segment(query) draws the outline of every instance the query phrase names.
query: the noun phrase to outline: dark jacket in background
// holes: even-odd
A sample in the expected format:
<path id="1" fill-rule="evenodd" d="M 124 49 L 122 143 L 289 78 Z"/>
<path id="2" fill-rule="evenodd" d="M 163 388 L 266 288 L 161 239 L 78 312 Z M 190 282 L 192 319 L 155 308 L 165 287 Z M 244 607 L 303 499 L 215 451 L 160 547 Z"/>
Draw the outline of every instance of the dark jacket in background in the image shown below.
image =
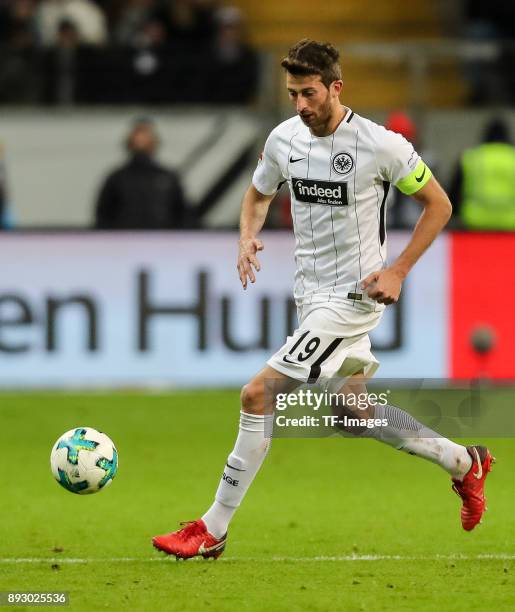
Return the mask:
<path id="1" fill-rule="evenodd" d="M 1 173 L 1 169 L 0 172 L 0 229 L 3 229 L 5 225 L 5 221 L 4 216 L 5 212 L 4 207 L 5 209 L 5 192 L 2 180 Z M 2 163 L 0 159 L 0 164 Z"/>
<path id="2" fill-rule="evenodd" d="M 95 228 L 100 229 L 115 229 L 120 230 L 139 229 L 143 230 L 178 229 L 189 227 L 188 211 L 184 198 L 183 191 L 177 173 L 162 166 L 148 156 L 137 154 L 126 164 L 108 176 L 100 192 L 96 207 L 96 217 Z"/>

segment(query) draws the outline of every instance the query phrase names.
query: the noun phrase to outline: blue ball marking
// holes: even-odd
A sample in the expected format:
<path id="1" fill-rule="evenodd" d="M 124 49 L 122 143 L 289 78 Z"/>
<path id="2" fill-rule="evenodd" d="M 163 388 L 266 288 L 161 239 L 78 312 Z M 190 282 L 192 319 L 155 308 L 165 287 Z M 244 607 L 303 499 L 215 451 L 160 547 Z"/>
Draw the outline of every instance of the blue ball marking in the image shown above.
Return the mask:
<path id="1" fill-rule="evenodd" d="M 104 457 L 99 459 L 96 464 L 99 467 L 104 470 L 105 470 L 105 474 L 99 483 L 98 488 L 100 489 L 106 485 L 109 481 L 113 479 L 116 473 L 118 464 L 118 460 L 116 448 L 113 447 L 113 457 L 111 461 Z"/>
<path id="2" fill-rule="evenodd" d="M 88 481 L 82 481 L 74 483 L 71 482 L 66 472 L 58 468 L 59 481 L 58 479 L 59 484 L 69 491 L 77 494 L 84 490 L 88 488 Z"/>
<path id="3" fill-rule="evenodd" d="M 78 454 L 80 450 L 89 450 L 87 451 L 95 450 L 99 443 L 85 439 L 86 429 L 77 428 L 70 438 L 60 440 L 56 449 L 67 448 L 67 459 L 70 464 L 77 465 L 78 463 Z"/>

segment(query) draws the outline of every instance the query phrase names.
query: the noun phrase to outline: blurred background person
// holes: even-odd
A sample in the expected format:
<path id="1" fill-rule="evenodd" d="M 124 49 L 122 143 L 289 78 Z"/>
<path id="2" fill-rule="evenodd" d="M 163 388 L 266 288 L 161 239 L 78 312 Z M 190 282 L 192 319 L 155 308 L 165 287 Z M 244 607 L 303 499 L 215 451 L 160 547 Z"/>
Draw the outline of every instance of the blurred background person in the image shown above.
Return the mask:
<path id="1" fill-rule="evenodd" d="M 110 61 L 111 56 L 98 51 L 95 46 L 85 42 L 82 37 L 77 23 L 71 19 L 65 18 L 57 25 L 57 37 L 53 45 L 43 48 L 41 58 L 44 85 L 41 94 L 43 103 L 51 105 L 70 106 L 77 104 L 105 103 L 109 101 L 109 94 L 118 83 L 115 77 L 120 73 L 115 70 Z"/>
<path id="2" fill-rule="evenodd" d="M 37 4 L 36 0 L 0 0 L 0 39 L 2 42 L 9 41 L 11 33 L 23 26 L 32 33 L 34 43 L 37 37 L 37 23 L 36 14 Z"/>
<path id="3" fill-rule="evenodd" d="M 108 230 L 120 230 L 139 229 L 143 230 L 182 229 L 192 225 L 178 174 L 174 171 L 159 164 L 155 159 L 156 153 L 159 146 L 159 138 L 153 121 L 148 118 L 139 118 L 134 123 L 126 142 L 129 159 L 122 167 L 109 174 L 102 187 L 96 204 L 95 223 L 96 229 Z"/>
<path id="4" fill-rule="evenodd" d="M 182 41 L 182 42 L 198 44 L 204 42 L 209 42 L 213 38 L 215 30 L 215 4 L 214 0 L 162 0 L 159 5 L 156 15 L 164 25 L 169 39 L 174 42 Z"/>
<path id="5" fill-rule="evenodd" d="M 182 88 L 173 88 L 174 76 L 173 71 L 174 59 L 170 51 L 165 29 L 161 21 L 154 17 L 147 17 L 133 34 L 130 47 L 122 55 L 123 68 L 122 73 L 126 79 L 123 92 L 124 102 L 136 102 L 148 104 L 160 104 L 173 101 L 174 91 Z"/>
<path id="6" fill-rule="evenodd" d="M 210 54 L 210 68 L 207 72 L 205 97 L 216 103 L 246 104 L 255 98 L 258 82 L 258 75 L 259 67 L 257 53 L 247 42 L 247 35 L 243 15 L 237 7 L 220 7 L 215 14 L 216 30 Z"/>
<path id="7" fill-rule="evenodd" d="M 108 37 L 107 23 L 105 14 L 92 0 L 41 0 L 37 15 L 37 21 L 40 37 L 43 45 L 50 46 L 56 44 L 59 34 L 59 24 L 64 20 L 68 20 L 74 23 L 80 35 L 81 41 L 86 44 L 95 45 L 103 45 L 107 43 Z"/>
<path id="8" fill-rule="evenodd" d="M 14 2 L 0 4 L 0 43 L 3 48 L 0 54 L 0 102 L 9 104 L 16 103 L 33 104 L 38 102 L 39 83 L 37 46 L 38 38 L 36 23 L 36 0 L 14 0 Z"/>
<path id="9" fill-rule="evenodd" d="M 411 228 L 415 226 L 422 212 L 420 205 L 412 198 L 404 194 L 392 185 L 389 191 L 387 202 L 387 221 L 388 227 L 395 228 Z M 435 174 L 438 174 L 437 160 L 431 152 L 423 147 L 416 124 L 410 116 L 405 112 L 396 110 L 390 113 L 387 118 L 385 123 L 385 127 L 393 132 L 401 134 L 405 139 L 412 143 L 420 155 Z"/>
<path id="10" fill-rule="evenodd" d="M 509 102 L 514 100 L 512 88 L 514 83 L 513 71 L 512 67 L 514 55 L 513 45 L 508 43 L 515 38 L 515 3 L 504 0 L 491 0 L 487 4 L 481 0 L 463 0 L 463 28 L 465 37 L 472 45 L 476 43 L 490 43 L 495 45 L 498 49 L 492 57 L 486 58 L 477 57 L 468 59 L 465 63 L 465 72 L 470 86 L 469 103 L 479 105 L 491 103 Z"/>
<path id="11" fill-rule="evenodd" d="M 46 50 L 43 57 L 45 84 L 43 96 L 45 102 L 50 104 L 71 105 L 79 98 L 80 64 L 80 35 L 77 27 L 74 22 L 68 19 L 64 19 L 58 24 L 55 44 Z"/>
<path id="12" fill-rule="evenodd" d="M 124 0 L 116 4 L 111 13 L 112 17 L 112 42 L 117 45 L 128 46 L 133 45 L 143 25 L 154 15 L 157 8 L 157 0 Z"/>
<path id="13" fill-rule="evenodd" d="M 500 118 L 494 118 L 486 127 L 481 145 L 465 150 L 456 168 L 449 191 L 455 217 L 460 219 L 465 228 L 480 230 L 515 230 L 515 148 L 512 144 L 507 123 Z"/>

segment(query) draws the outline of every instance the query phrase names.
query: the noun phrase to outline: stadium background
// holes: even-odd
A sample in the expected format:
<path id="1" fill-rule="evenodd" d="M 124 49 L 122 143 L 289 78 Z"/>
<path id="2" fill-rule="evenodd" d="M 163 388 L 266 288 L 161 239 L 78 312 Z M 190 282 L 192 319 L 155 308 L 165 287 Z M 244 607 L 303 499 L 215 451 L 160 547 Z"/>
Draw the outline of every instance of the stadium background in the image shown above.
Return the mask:
<path id="1" fill-rule="evenodd" d="M 416 127 L 415 144 L 444 186 L 448 186 L 462 151 L 477 144 L 488 119 L 501 116 L 515 130 L 514 92 L 509 61 L 514 49 L 508 8 L 497 2 L 486 12 L 474 1 L 413 3 L 406 2 L 349 1 L 321 7 L 305 2 L 234 2 L 229 5 L 197 0 L 173 3 L 142 0 L 97 3 L 104 16 L 104 32 L 93 38 L 91 23 L 63 10 L 63 17 L 78 27 L 73 71 L 53 74 L 49 55 L 62 51 L 63 42 L 38 11 L 68 3 L 21 1 L 0 4 L 0 19 L 5 34 L 0 72 L 2 108 L 0 128 L 9 220 L 3 224 L 13 230 L 1 240 L 2 260 L 8 262 L 0 286 L 0 386 L 198 386 L 242 384 L 282 339 L 295 321 L 285 306 L 281 325 L 267 331 L 266 341 L 244 321 L 248 312 L 258 316 L 264 299 L 274 307 L 287 302 L 292 283 L 287 195 L 283 190 L 274 205 L 268 227 L 283 230 L 266 239 L 275 251 L 265 252 L 259 283 L 243 299 L 233 269 L 235 235 L 209 232 L 237 227 L 240 201 L 269 128 L 291 113 L 278 63 L 291 42 L 307 35 L 337 42 L 341 50 L 345 83 L 344 100 L 351 108 L 382 122 L 393 109 L 408 110 Z M 374 334 L 374 343 L 383 363 L 382 376 L 465 377 L 486 374 L 496 377 L 515 376 L 515 358 L 509 353 L 515 333 L 506 313 L 515 291 L 510 265 L 515 246 L 512 236 L 462 235 L 452 231 L 460 222 L 454 218 L 449 230 L 412 273 L 405 286 L 402 306 L 391 308 L 383 327 Z M 87 234 L 93 222 L 95 199 L 104 176 L 124 158 L 120 148 L 131 120 L 143 114 L 154 118 L 163 142 L 159 160 L 178 169 L 192 212 L 201 230 L 189 236 Z M 199 351 L 189 315 L 176 315 L 169 322 L 159 314 L 149 324 L 160 338 L 142 353 L 135 347 L 138 323 L 134 293 L 139 271 L 149 267 L 162 299 L 180 306 L 196 300 L 198 274 L 209 273 L 206 316 L 209 340 Z M 487 357 L 474 355 L 468 341 L 474 329 L 488 326 L 495 336 L 495 346 Z M 119 101 L 107 86 L 129 65 L 136 67 Z M 215 302 L 230 301 L 227 327 L 235 342 L 224 342 Z M 189 11 L 190 24 L 163 18 L 165 7 Z M 390 233 L 390 258 L 407 241 L 409 227 L 403 233 Z M 217 85 L 200 92 L 191 85 L 214 71 Z M 239 60 L 215 69 L 216 59 L 227 46 Z M 84 341 L 94 315 L 98 345 L 91 351 Z M 85 293 L 99 299 L 92 312 L 72 298 Z M 169 28 L 164 43 L 146 32 L 152 25 Z M 158 81 L 168 86 L 155 98 L 144 96 Z M 53 299 L 67 302 L 50 317 L 47 303 Z M 56 330 L 49 361 L 49 317 Z M 227 99 L 217 101 L 214 91 L 225 90 Z M 109 308 L 122 315 L 114 324 Z M 30 84 L 36 69 L 41 81 Z M 282 274 L 267 275 L 267 266 Z M 71 78 L 68 89 L 61 81 Z"/>
<path id="2" fill-rule="evenodd" d="M 3 470 L 1 487 L 8 492 L 2 531 L 2 588 L 67 588 L 79 608 L 100 603 L 119 610 L 127 587 L 134 609 L 199 609 L 213 603 L 212 609 L 283 609 L 458 609 L 447 588 L 453 571 L 454 596 L 468 609 L 482 609 L 476 597 L 504 610 L 513 594 L 513 492 L 508 485 L 515 463 L 511 439 L 492 441 L 504 463 L 504 485 L 491 481 L 496 504 L 486 531 L 465 543 L 457 532 L 456 500 L 446 498 L 433 507 L 435 489 L 441 490 L 441 474 L 383 449 L 315 440 L 277 441 L 270 463 L 247 498 L 234 529 L 229 562 L 207 578 L 195 564 L 189 571 L 147 564 L 149 536 L 193 515 L 209 503 L 225 456 L 233 441 L 239 388 L 283 340 L 296 321 L 291 299 L 293 275 L 292 236 L 283 212 L 287 195 L 281 192 L 264 236 L 263 269 L 251 291 L 241 292 L 235 269 L 238 211 L 241 198 L 270 127 L 291 114 L 278 62 L 292 42 L 306 36 L 335 42 L 341 50 L 345 87 L 343 101 L 359 113 L 383 122 L 393 109 L 408 111 L 417 126 L 417 148 L 431 152 L 437 177 L 447 187 L 461 152 L 478 143 L 489 119 L 502 116 L 515 132 L 513 16 L 507 3 L 491 2 L 486 13 L 477 2 L 351 0 L 321 4 L 304 1 L 238 0 L 227 5 L 184 0 L 175 4 L 212 10 L 224 27 L 236 17 L 247 55 L 240 66 L 213 69 L 216 79 L 206 88 L 190 87 L 208 77 L 213 50 L 202 28 L 158 48 L 117 43 L 114 37 L 79 48 L 75 62 L 85 62 L 72 90 L 52 89 L 54 46 L 28 37 L 32 2 L 0 1 L 0 17 L 21 4 L 21 22 L 2 38 L 0 66 L 0 139 L 8 209 L 0 239 L 0 373 L 3 458 L 31 473 L 30 486 L 14 470 Z M 515 233 L 466 231 L 455 218 L 406 280 L 400 304 L 388 308 L 381 327 L 372 336 L 382 378 L 511 379 L 515 377 L 513 302 L 515 298 Z M 200 227 L 195 231 L 101 232 L 92 230 L 95 199 L 101 180 L 123 157 L 120 147 L 132 119 L 142 115 L 153 117 L 163 140 L 160 160 L 178 170 Z M 78 499 L 53 487 L 45 461 L 56 436 L 83 420 L 109 433 L 120 446 L 121 472 L 111 491 L 89 500 Z M 344 469 L 346 483 L 342 493 L 333 469 L 317 470 L 321 456 L 381 476 L 375 485 Z M 119 98 L 111 83 L 118 78 L 117 60 L 144 67 Z M 488 353 L 477 353 L 470 344 L 473 330 L 488 327 L 495 342 Z M 409 240 L 409 229 L 388 230 L 390 261 Z M 112 29 L 115 12 L 142 2 L 97 2 Z M 342 525 L 342 501 L 350 496 L 354 513 L 345 510 L 340 541 L 331 541 L 322 525 Z M 312 554 L 357 563 L 339 568 L 310 564 Z M 255 586 L 237 582 L 232 574 L 233 564 L 257 578 Z M 479 562 L 492 587 L 466 581 Z M 326 582 L 332 574 L 345 586 L 335 603 Z M 186 475 L 184 459 L 194 450 L 196 467 Z M 380 519 L 367 513 L 380 500 L 385 506 Z M 152 54 L 167 70 L 147 71 Z M 367 567 L 367 555 L 378 556 L 375 575 Z M 84 389 L 102 394 L 78 395 Z M 280 591 L 291 603 L 279 602 Z M 216 92 L 231 91 L 224 100 Z M 105 542 L 101 551 L 92 540 Z"/>

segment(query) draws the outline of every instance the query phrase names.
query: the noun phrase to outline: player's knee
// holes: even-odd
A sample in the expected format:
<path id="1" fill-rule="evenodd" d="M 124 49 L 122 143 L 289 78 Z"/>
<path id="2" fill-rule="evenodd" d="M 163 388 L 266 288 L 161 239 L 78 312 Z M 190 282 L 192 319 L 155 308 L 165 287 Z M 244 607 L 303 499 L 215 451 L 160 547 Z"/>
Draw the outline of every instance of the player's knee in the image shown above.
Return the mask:
<path id="1" fill-rule="evenodd" d="M 248 384 L 244 385 L 241 391 L 241 404 L 243 411 L 253 414 L 264 414 L 264 394 L 262 386 L 251 380 Z"/>

